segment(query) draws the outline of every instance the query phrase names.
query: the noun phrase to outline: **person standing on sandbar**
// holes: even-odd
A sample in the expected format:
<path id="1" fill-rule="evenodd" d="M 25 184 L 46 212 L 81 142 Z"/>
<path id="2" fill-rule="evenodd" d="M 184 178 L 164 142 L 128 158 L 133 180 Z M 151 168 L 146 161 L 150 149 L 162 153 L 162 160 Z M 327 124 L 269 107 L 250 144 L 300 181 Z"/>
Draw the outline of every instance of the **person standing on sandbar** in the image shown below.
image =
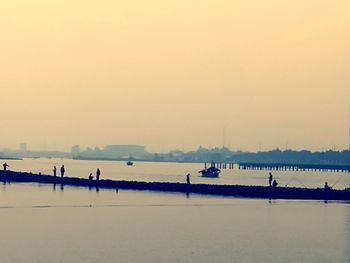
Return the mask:
<path id="1" fill-rule="evenodd" d="M 186 182 L 189 186 L 190 182 L 190 176 L 189 172 L 186 176 Z"/>
<path id="2" fill-rule="evenodd" d="M 272 185 L 273 177 L 271 172 L 269 172 L 269 184 L 270 188 Z"/>
<path id="3" fill-rule="evenodd" d="M 273 188 L 277 188 L 278 184 L 276 180 L 273 180 L 272 185 Z"/>
<path id="4" fill-rule="evenodd" d="M 101 173 L 100 169 L 98 168 L 97 167 L 96 176 L 96 180 L 99 181 Z"/>
<path id="5" fill-rule="evenodd" d="M 7 167 L 9 167 L 9 165 L 5 162 L 3 165 L 3 170 L 6 171 L 7 171 Z"/>
<path id="6" fill-rule="evenodd" d="M 60 170 L 61 174 L 61 177 L 64 177 L 65 172 L 65 168 L 64 165 L 62 165 Z"/>

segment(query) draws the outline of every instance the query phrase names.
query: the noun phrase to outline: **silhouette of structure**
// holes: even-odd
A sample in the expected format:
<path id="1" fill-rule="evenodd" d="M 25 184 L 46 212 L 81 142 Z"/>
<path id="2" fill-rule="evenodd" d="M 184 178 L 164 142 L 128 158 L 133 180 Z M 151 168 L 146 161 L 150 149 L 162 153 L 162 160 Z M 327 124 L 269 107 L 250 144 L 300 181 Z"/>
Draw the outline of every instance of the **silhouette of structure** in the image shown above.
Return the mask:
<path id="1" fill-rule="evenodd" d="M 315 171 L 319 172 L 323 171 L 332 172 L 350 172 L 350 165 L 329 165 L 323 164 L 325 165 L 319 164 L 303 164 L 281 163 L 250 163 L 242 162 L 238 164 L 238 169 L 249 170 L 269 170 L 292 171 Z"/>
<path id="2" fill-rule="evenodd" d="M 8 171 L 0 171 L 0 182 L 44 183 L 49 184 L 60 184 L 63 191 L 64 185 L 84 187 L 96 187 L 110 189 L 146 190 L 151 191 L 175 192 L 188 193 L 193 193 L 210 195 L 231 196 L 247 197 L 251 198 L 284 199 L 326 200 L 350 200 L 350 189 L 325 191 L 324 187 L 315 189 L 288 187 L 251 186 L 239 185 L 225 185 L 195 184 L 179 183 L 157 182 L 143 182 L 119 180 L 109 180 L 91 181 L 87 178 L 65 177 L 56 177 L 48 175 L 42 175 L 27 173 Z"/>

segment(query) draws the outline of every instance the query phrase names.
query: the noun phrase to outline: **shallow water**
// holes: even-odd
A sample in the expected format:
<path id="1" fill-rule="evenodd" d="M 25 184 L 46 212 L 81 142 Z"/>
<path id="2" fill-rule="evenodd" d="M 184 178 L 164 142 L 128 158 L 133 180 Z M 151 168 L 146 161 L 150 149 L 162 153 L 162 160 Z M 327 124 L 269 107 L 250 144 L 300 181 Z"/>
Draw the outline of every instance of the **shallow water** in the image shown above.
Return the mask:
<path id="1" fill-rule="evenodd" d="M 0 184 L 0 213 L 2 225 L 0 239 L 0 263 L 55 262 L 93 263 L 98 262 L 150 262 L 294 262 L 350 262 L 350 204 L 341 202 L 295 201 L 229 198 L 201 195 L 151 192 L 147 191 L 101 190 L 65 186 L 65 187 L 35 184 Z M 195 176 L 195 172 L 203 167 L 199 164 L 138 163 L 132 167 L 127 167 L 124 162 L 80 161 L 53 159 L 28 159 L 21 161 L 10 161 L 11 169 L 19 171 L 28 171 L 49 173 L 53 165 L 66 164 L 67 175 L 84 177 L 99 167 L 104 178 L 150 181 L 185 181 L 184 174 L 191 172 L 193 182 L 232 184 L 249 184 L 264 185 L 267 181 L 266 172 L 256 171 L 224 170 L 220 179 L 208 179 Z M 298 172 L 298 179 L 309 186 L 320 186 L 325 179 L 332 183 L 338 180 L 340 186 L 349 187 L 349 174 L 307 173 Z M 281 184 L 295 177 L 287 172 L 273 172 Z"/>

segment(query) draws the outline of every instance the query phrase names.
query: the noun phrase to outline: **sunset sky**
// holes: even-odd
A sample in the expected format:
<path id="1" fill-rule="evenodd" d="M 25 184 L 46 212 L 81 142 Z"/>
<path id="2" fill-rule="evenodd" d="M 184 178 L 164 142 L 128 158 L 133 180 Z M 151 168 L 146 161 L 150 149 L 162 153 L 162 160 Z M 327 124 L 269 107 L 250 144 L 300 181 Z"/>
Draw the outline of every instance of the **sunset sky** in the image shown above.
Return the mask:
<path id="1" fill-rule="evenodd" d="M 320 150 L 329 148 L 346 149 L 349 143 L 350 80 L 350 0 L 266 0 L 215 0 L 203 1 L 132 0 L 126 1 L 104 0 L 97 1 L 77 0 L 12 0 L 0 2 L 0 110 L 1 114 L 0 147 L 18 148 L 19 143 L 26 142 L 30 149 L 49 149 L 68 150 L 72 145 L 91 146 L 113 144 L 142 144 L 152 151 L 165 151 L 171 149 L 194 149 L 201 145 L 205 147 L 228 146 L 233 149 L 257 151 L 260 143 L 262 150 L 281 148 Z"/>

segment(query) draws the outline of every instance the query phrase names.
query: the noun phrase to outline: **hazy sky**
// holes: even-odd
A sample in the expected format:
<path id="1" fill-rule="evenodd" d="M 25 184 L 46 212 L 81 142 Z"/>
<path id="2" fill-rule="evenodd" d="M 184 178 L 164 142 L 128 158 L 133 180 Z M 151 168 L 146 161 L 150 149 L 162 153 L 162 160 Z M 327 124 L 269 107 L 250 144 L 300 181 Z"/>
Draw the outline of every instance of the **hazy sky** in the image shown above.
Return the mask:
<path id="1" fill-rule="evenodd" d="M 19 142 L 27 142 L 29 148 L 44 148 L 69 149 L 72 145 L 91 146 L 113 144 L 142 144 L 154 151 L 173 149 L 193 149 L 200 145 L 210 147 L 226 145 L 234 149 L 257 150 L 260 142 L 262 150 L 278 147 L 284 148 L 320 150 L 334 146 L 343 150 L 348 144 L 350 93 L 350 0 L 266 0 L 216 0 L 202 1 L 132 0 L 125 1 L 107 0 L 12 0 L 0 2 L 0 110 L 1 114 L 0 147 L 18 147 Z"/>

